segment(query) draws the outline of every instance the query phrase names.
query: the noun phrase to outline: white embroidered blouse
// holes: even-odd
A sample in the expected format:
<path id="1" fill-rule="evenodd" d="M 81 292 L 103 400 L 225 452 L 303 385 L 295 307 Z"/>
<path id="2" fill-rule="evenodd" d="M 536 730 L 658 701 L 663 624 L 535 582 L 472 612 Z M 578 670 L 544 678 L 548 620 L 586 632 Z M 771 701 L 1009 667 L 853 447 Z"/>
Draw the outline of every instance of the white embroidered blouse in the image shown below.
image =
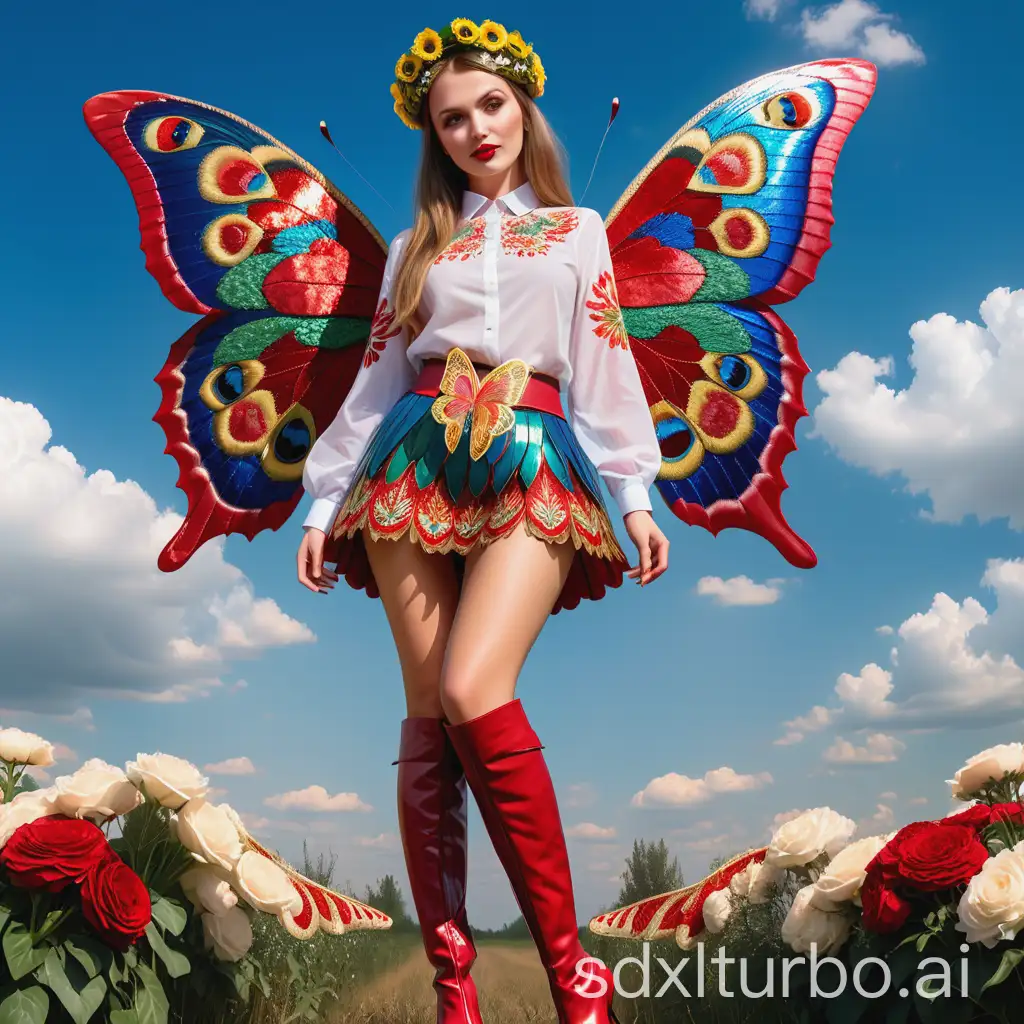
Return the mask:
<path id="1" fill-rule="evenodd" d="M 427 273 L 420 308 L 425 327 L 410 345 L 405 327 L 397 334 L 388 329 L 389 292 L 409 230 L 400 233 L 390 245 L 376 316 L 362 366 L 335 420 L 316 440 L 306 460 L 302 482 L 314 500 L 303 526 L 328 531 L 348 490 L 367 441 L 390 407 L 410 388 L 425 358 L 443 358 L 457 345 L 475 361 L 492 367 L 514 357 L 559 380 L 573 430 L 623 514 L 652 507 L 648 492 L 660 467 L 661 455 L 636 363 L 629 348 L 615 287 L 606 232 L 600 215 L 590 208 L 542 207 L 529 182 L 495 200 L 466 190 L 461 209 L 466 222 Z"/>

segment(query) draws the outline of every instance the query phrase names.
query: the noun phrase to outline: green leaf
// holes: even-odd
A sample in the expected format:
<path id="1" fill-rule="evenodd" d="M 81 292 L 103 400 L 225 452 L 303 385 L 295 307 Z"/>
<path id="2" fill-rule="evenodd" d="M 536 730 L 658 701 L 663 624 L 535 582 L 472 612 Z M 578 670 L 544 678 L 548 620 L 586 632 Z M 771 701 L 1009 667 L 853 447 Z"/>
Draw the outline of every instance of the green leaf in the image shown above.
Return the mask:
<path id="1" fill-rule="evenodd" d="M 44 984 L 54 993 L 76 1023 L 83 1024 L 82 1016 L 83 1008 L 80 996 L 68 979 L 56 949 L 51 947 L 46 955 L 43 965 L 37 970 L 35 976 L 37 980 Z"/>
<path id="2" fill-rule="evenodd" d="M 49 998 L 45 990 L 39 986 L 35 986 L 15 991 L 0 1004 L 0 1024 L 45 1024 L 49 1007 Z"/>
<path id="3" fill-rule="evenodd" d="M 0 906 L 0 931 L 2 931 L 11 916 L 11 911 L 8 907 Z"/>
<path id="4" fill-rule="evenodd" d="M 107 991 L 106 980 L 101 976 L 95 976 L 80 989 L 76 989 L 66 974 L 59 952 L 56 948 L 51 948 L 42 967 L 37 970 L 36 978 L 52 990 L 76 1024 L 87 1024 L 101 1004 Z"/>
<path id="5" fill-rule="evenodd" d="M 105 977 L 97 976 L 88 983 L 79 993 L 83 1007 L 83 1014 L 82 1021 L 86 1022 L 90 1020 L 102 1004 L 107 991 L 107 983 Z"/>
<path id="6" fill-rule="evenodd" d="M 161 927 L 173 935 L 177 936 L 181 934 L 187 924 L 188 916 L 184 908 L 178 902 L 151 892 L 152 908 L 152 919 Z"/>
<path id="7" fill-rule="evenodd" d="M 30 934 L 23 924 L 15 921 L 4 933 L 2 943 L 3 950 L 12 979 L 16 981 L 27 975 L 42 965 L 46 958 L 49 947 L 45 945 L 41 947 L 33 947 Z"/>
<path id="8" fill-rule="evenodd" d="M 164 964 L 171 978 L 176 978 L 186 975 L 191 969 L 191 965 L 187 956 L 169 947 L 154 924 L 150 922 L 146 928 L 145 935 L 154 951 Z"/>
<path id="9" fill-rule="evenodd" d="M 1013 970 L 1024 958 L 1024 949 L 1018 948 L 1008 948 L 1003 954 L 1000 964 L 996 970 L 981 987 L 982 992 L 991 987 L 997 986 L 1007 979 Z"/>
<path id="10" fill-rule="evenodd" d="M 109 1016 L 110 1024 L 139 1024 L 139 1017 L 134 1008 L 130 1009 L 124 1009 L 111 1011 Z"/>
<path id="11" fill-rule="evenodd" d="M 168 1024 L 169 1004 L 165 993 L 157 975 L 146 964 L 139 963 L 135 969 L 136 974 L 141 983 L 136 995 L 134 1008 L 138 1016 L 138 1024 Z"/>
<path id="12" fill-rule="evenodd" d="M 105 964 L 112 959 L 109 949 L 85 937 L 66 938 L 63 944 L 66 951 L 81 965 L 90 980 L 103 972 Z"/>

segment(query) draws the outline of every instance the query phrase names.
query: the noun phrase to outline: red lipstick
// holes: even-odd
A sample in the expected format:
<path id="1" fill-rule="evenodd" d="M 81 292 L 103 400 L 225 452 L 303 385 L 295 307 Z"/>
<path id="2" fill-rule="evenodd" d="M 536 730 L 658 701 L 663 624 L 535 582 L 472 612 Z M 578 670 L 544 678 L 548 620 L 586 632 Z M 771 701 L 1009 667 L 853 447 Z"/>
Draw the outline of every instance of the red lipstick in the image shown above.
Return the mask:
<path id="1" fill-rule="evenodd" d="M 479 147 L 471 154 L 474 158 L 484 161 L 491 159 L 499 146 L 492 144 L 487 144 Z"/>

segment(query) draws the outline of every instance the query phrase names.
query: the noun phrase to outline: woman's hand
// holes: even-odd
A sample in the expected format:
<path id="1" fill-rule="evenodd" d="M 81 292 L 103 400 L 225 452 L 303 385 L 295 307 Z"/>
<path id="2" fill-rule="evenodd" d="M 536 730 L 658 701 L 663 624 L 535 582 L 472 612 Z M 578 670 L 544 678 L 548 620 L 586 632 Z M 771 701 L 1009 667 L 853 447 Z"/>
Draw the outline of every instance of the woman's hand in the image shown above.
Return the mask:
<path id="1" fill-rule="evenodd" d="M 625 575 L 634 579 L 642 586 L 658 578 L 668 568 L 668 558 L 669 542 L 655 522 L 651 513 L 645 510 L 638 510 L 625 515 L 624 522 L 627 533 L 637 548 L 639 555 L 639 565 L 628 570 Z"/>
<path id="2" fill-rule="evenodd" d="M 325 593 L 332 588 L 339 577 L 337 573 L 323 567 L 323 556 L 326 538 L 324 531 L 314 528 L 306 528 L 299 548 L 297 558 L 297 570 L 299 583 L 316 592 Z"/>

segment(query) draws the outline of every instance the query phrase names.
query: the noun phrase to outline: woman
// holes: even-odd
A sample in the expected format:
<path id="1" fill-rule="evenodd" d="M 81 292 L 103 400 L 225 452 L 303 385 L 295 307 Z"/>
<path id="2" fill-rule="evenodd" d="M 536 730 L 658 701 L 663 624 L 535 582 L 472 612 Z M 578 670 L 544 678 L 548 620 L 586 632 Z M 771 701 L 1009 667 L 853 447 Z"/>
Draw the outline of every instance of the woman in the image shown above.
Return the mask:
<path id="1" fill-rule="evenodd" d="M 438 1022 L 479 1022 L 476 992 L 469 973 L 476 954 L 465 915 L 467 779 L 547 972 L 559 1022 L 597 1024 L 611 1019 L 612 975 L 603 965 L 582 963 L 567 852 L 554 791 L 537 736 L 514 694 L 519 672 L 548 615 L 620 584 L 624 575 L 644 586 L 666 571 L 669 543 L 652 518 L 648 492 L 660 465 L 659 446 L 634 359 L 626 346 L 603 223 L 595 211 L 573 207 L 554 137 L 533 100 L 544 91 L 544 68 L 528 44 L 499 25 L 458 19 L 441 33 L 425 30 L 396 66 L 395 108 L 407 125 L 424 130 L 415 225 L 393 240 L 365 362 L 335 422 L 317 441 L 305 464 L 304 484 L 314 499 L 297 557 L 298 579 L 311 590 L 327 592 L 340 576 L 323 564 L 334 559 L 350 583 L 380 592 L 401 662 L 408 716 L 402 723 L 398 763 L 398 815 L 412 892 L 438 995 Z M 598 475 L 607 483 L 640 556 L 629 570 L 601 500 Z M 567 430 L 558 399 L 564 384 L 573 426 Z"/>

